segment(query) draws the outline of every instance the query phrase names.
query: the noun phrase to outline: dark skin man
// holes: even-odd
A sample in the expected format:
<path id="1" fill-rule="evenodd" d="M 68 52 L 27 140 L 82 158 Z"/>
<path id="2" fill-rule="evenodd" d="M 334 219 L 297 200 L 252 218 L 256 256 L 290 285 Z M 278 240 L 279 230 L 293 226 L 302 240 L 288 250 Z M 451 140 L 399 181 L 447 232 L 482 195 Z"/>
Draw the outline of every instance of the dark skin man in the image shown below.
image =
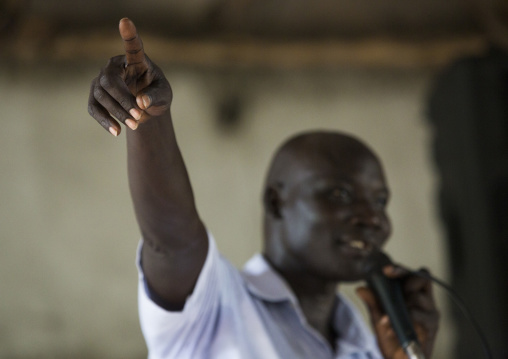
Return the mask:
<path id="1" fill-rule="evenodd" d="M 360 141 L 344 134 L 327 132 L 312 132 L 295 137 L 281 147 L 274 158 L 268 173 L 264 195 L 264 257 L 287 282 L 293 291 L 309 324 L 334 347 L 337 334 L 332 327 L 337 287 L 340 283 L 365 279 L 372 260 L 371 254 L 383 247 L 391 232 L 391 225 L 386 213 L 389 192 L 380 162 L 374 153 Z M 116 136 L 121 132 L 120 121 L 127 127 L 129 185 L 137 219 L 144 241 L 141 258 L 147 283 L 158 305 L 172 311 L 182 310 L 186 300 L 193 290 L 207 256 L 208 242 L 206 229 L 198 214 L 186 168 L 177 144 L 171 117 L 172 90 L 162 71 L 145 55 L 142 44 L 133 23 L 126 18 L 120 21 L 120 33 L 125 45 L 126 55 L 112 58 L 92 82 L 88 106 L 89 112 L 107 131 Z M 383 269 L 388 276 L 404 278 L 404 291 L 409 310 L 425 354 L 430 359 L 438 326 L 438 312 L 435 306 L 430 282 L 417 276 L 410 276 L 392 265 Z M 369 288 L 359 288 L 358 293 L 368 307 L 373 326 L 383 357 L 399 359 L 406 357 L 386 317 Z"/>

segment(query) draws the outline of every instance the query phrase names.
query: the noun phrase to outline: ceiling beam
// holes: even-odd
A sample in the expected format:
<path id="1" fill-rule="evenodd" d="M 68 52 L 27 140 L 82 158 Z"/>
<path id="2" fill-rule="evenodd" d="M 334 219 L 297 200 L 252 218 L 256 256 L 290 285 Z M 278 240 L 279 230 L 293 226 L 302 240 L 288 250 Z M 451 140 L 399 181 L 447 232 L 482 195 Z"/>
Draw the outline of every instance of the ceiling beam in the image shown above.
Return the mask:
<path id="1" fill-rule="evenodd" d="M 482 53 L 487 47 L 487 41 L 479 35 L 418 41 L 407 41 L 385 38 L 371 38 L 351 40 L 332 39 L 311 41 L 307 40 L 277 41 L 246 38 L 224 39 L 219 38 L 203 39 L 183 39 L 144 35 L 143 39 L 145 48 L 150 57 L 159 64 L 210 67 L 267 68 L 285 68 L 290 69 L 356 67 L 409 68 L 440 67 L 460 56 Z M 3 50 L 0 59 L 28 63 L 43 61 L 48 62 L 104 61 L 111 56 L 122 52 L 122 44 L 118 35 L 100 33 L 87 34 L 74 34 L 51 36 L 19 36 L 13 39 L 0 41 Z"/>
<path id="2" fill-rule="evenodd" d="M 168 65 L 212 67 L 263 68 L 323 68 L 356 67 L 408 68 L 439 67 L 460 56 L 477 54 L 485 50 L 488 45 L 486 37 L 476 33 L 465 34 L 449 33 L 438 36 L 407 39 L 390 36 L 335 37 L 299 38 L 285 39 L 257 37 L 241 33 L 234 35 L 211 34 L 206 37 L 202 36 L 188 37 L 165 35 L 149 31 L 141 33 L 148 55 L 158 63 Z M 29 16 L 0 36 L 0 60 L 28 63 L 41 62 L 63 62 L 104 61 L 112 55 L 122 53 L 123 45 L 115 27 L 74 30 L 60 28 L 57 24 L 37 16 Z"/>

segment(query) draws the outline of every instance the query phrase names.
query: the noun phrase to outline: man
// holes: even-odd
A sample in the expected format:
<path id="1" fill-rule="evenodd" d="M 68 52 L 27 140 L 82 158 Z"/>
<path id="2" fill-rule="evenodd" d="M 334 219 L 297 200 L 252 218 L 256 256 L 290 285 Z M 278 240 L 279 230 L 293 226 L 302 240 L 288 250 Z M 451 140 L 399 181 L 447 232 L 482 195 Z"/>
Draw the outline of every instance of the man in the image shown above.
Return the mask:
<path id="1" fill-rule="evenodd" d="M 145 54 L 133 23 L 123 18 L 119 27 L 127 55 L 112 58 L 91 85 L 88 111 L 105 129 L 116 136 L 122 130 L 117 120 L 127 125 L 128 171 L 131 195 L 143 239 L 138 259 L 140 274 L 139 302 L 141 323 L 151 358 L 406 358 L 387 319 L 378 305 L 372 292 L 366 287 L 357 292 L 367 304 L 377 338 L 376 342 L 354 308 L 337 291 L 338 283 L 365 279 L 373 254 L 383 246 L 390 234 L 390 223 L 385 211 L 388 198 L 388 190 L 381 165 L 375 154 L 358 140 L 344 134 L 323 132 L 301 134 L 289 140 L 277 152 L 268 173 L 264 195 L 264 250 L 247 263 L 245 270 L 240 273 L 219 255 L 213 237 L 207 231 L 197 212 L 189 179 L 176 140 L 170 113 L 172 94 L 170 86 L 162 72 Z M 430 357 L 437 329 L 438 317 L 429 282 L 419 277 L 407 276 L 390 265 L 384 271 L 391 276 L 405 276 L 405 296 L 424 352 Z"/>

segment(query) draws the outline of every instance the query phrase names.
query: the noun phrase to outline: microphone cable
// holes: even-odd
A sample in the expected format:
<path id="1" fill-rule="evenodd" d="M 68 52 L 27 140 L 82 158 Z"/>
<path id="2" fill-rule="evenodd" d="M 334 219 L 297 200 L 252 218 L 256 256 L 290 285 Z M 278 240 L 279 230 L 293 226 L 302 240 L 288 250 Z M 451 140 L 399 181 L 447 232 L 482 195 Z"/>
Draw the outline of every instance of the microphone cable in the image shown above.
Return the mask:
<path id="1" fill-rule="evenodd" d="M 451 286 L 427 272 L 422 270 L 417 270 L 419 271 L 409 269 L 403 266 L 399 266 L 402 268 L 412 274 L 422 277 L 431 281 L 443 288 L 452 299 L 455 305 L 459 308 L 461 312 L 464 316 L 470 323 L 475 330 L 480 339 L 484 352 L 486 359 L 493 359 L 493 355 L 488 342 L 485 335 L 482 330 L 480 326 L 470 311 L 467 307 L 462 299 Z"/>

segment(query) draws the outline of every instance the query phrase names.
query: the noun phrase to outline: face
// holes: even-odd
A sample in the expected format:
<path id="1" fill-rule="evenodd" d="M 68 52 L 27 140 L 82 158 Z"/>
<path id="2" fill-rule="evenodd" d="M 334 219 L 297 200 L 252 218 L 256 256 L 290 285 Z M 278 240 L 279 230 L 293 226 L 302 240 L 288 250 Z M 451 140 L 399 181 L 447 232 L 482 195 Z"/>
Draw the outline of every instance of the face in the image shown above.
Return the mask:
<path id="1" fill-rule="evenodd" d="M 337 281 L 352 281 L 364 279 L 371 260 L 370 255 L 373 250 L 382 248 L 390 234 L 391 228 L 386 209 L 389 195 L 380 163 L 369 151 L 351 151 L 346 156 L 340 151 L 317 155 L 310 155 L 305 151 L 294 157 L 295 164 L 291 167 L 291 174 L 281 190 L 281 234 L 280 239 L 284 248 L 284 256 L 281 265 L 285 270 L 302 271 L 326 279 Z"/>

